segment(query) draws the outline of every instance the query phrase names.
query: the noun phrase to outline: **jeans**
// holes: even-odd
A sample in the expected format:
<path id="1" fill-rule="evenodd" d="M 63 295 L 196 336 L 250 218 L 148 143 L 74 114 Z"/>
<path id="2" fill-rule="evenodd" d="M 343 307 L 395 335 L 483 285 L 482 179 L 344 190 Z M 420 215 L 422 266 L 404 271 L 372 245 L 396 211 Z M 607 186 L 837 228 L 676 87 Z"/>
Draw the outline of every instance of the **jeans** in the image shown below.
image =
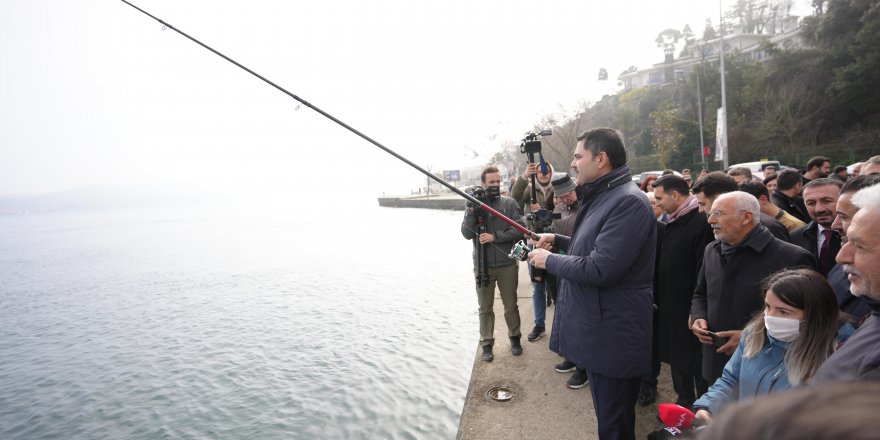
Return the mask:
<path id="1" fill-rule="evenodd" d="M 546 307 L 547 309 L 546 296 L 546 280 L 539 282 L 532 282 L 533 292 L 533 298 L 534 320 L 536 326 L 545 327 Z M 531 277 L 532 266 L 530 264 L 528 268 Z"/>

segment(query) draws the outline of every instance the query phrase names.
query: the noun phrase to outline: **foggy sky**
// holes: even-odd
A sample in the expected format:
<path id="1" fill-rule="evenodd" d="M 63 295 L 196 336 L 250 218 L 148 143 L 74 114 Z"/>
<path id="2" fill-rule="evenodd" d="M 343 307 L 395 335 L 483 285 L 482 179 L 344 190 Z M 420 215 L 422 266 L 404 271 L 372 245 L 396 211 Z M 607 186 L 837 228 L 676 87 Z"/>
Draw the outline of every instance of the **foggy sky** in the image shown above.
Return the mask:
<path id="1" fill-rule="evenodd" d="M 719 3 L 705 0 L 555 1 L 346 1 L 294 2 L 259 0 L 249 2 L 138 0 L 135 4 L 252 69 L 423 166 L 436 170 L 460 168 L 487 161 L 503 140 L 517 140 L 545 113 L 574 108 L 580 100 L 595 101 L 618 90 L 616 75 L 631 65 L 646 67 L 664 58 L 654 39 L 661 30 L 689 25 L 699 37 L 708 17 L 718 24 Z M 352 182 L 376 192 L 405 190 L 420 181 L 420 175 L 378 149 L 283 94 L 120 1 L 4 0 L 0 31 L 0 194 L 52 192 L 90 184 L 165 183 L 211 187 L 243 185 L 278 187 L 314 187 L 329 181 L 334 188 Z M 609 81 L 597 81 L 598 68 L 608 68 Z"/>

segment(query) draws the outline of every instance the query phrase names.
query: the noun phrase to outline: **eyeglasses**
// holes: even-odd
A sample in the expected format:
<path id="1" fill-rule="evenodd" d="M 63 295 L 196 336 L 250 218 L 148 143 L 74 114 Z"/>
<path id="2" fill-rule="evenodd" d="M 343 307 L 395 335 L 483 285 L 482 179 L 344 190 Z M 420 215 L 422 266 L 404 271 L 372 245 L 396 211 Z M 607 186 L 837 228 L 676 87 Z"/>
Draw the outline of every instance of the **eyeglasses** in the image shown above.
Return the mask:
<path id="1" fill-rule="evenodd" d="M 728 212 L 717 210 L 709 211 L 709 213 L 708 218 L 714 217 L 718 217 L 736 212 L 745 212 L 748 210 L 744 210 L 726 211 Z"/>

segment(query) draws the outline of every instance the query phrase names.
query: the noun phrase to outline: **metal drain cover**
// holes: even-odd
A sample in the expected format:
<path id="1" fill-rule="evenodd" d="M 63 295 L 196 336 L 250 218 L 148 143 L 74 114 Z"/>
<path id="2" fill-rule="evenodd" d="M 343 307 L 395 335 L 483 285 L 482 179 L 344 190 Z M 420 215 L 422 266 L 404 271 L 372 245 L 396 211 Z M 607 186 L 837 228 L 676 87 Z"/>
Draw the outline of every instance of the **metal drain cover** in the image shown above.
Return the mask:
<path id="1" fill-rule="evenodd" d="M 487 396 L 495 401 L 504 402 L 508 401 L 516 397 L 516 393 L 509 388 L 505 386 L 497 386 L 492 388 L 487 391 Z"/>

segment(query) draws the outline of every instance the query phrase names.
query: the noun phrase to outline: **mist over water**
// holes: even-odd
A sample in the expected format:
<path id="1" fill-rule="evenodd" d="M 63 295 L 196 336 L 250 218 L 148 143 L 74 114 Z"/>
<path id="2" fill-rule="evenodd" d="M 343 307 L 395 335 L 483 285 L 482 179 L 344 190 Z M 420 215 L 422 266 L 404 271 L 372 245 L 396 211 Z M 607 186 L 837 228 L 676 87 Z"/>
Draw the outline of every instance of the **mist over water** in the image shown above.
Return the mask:
<path id="1" fill-rule="evenodd" d="M 453 438 L 466 392 L 478 332 L 469 243 L 459 235 L 461 212 L 380 208 L 373 197 L 340 197 L 299 198 L 268 204 L 255 202 L 170 208 L 131 208 L 0 216 L 0 439 L 85 438 Z"/>

